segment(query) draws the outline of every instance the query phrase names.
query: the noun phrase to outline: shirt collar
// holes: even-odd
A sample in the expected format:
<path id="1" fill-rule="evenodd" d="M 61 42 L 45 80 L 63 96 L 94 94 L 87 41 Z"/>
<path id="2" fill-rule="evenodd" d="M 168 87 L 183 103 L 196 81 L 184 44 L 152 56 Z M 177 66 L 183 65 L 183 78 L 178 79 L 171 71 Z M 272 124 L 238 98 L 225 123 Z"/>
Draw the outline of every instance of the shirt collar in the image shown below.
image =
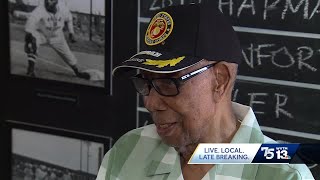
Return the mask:
<path id="1" fill-rule="evenodd" d="M 242 105 L 237 103 L 232 103 L 232 107 L 234 112 L 237 119 L 241 121 L 241 124 L 238 130 L 231 141 L 231 143 L 263 143 L 264 141 L 264 137 L 257 121 L 253 111 L 249 106 Z"/>

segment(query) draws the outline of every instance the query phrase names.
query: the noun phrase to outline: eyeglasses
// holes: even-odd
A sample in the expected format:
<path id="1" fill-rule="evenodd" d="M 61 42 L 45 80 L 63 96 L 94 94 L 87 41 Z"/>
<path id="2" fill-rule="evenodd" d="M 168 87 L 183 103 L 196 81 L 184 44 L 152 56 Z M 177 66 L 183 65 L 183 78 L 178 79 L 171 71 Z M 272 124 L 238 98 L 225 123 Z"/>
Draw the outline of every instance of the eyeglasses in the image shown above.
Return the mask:
<path id="1" fill-rule="evenodd" d="M 213 63 L 191 72 L 184 75 L 178 78 L 159 78 L 149 79 L 143 78 L 141 74 L 139 74 L 130 78 L 136 90 L 139 94 L 144 96 L 148 96 L 152 87 L 161 95 L 164 96 L 175 96 L 179 94 L 179 87 L 186 81 L 198 75 L 212 67 L 213 67 L 218 63 Z"/>

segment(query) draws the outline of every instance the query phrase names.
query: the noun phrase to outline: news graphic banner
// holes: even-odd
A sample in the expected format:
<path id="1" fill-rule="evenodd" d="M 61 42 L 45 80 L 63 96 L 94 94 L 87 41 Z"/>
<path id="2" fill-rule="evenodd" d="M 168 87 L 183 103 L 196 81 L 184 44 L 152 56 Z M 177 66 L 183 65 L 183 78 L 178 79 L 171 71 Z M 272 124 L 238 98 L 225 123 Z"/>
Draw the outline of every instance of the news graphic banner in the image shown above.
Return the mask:
<path id="1" fill-rule="evenodd" d="M 320 149 L 320 145 L 311 145 L 292 143 L 294 144 L 261 144 L 257 143 L 253 144 L 215 144 L 203 143 L 198 145 L 188 163 L 191 164 L 265 164 L 269 163 L 272 164 L 287 164 L 292 163 L 296 164 L 305 163 L 319 163 L 320 159 L 318 153 Z M 310 157 L 306 158 L 306 153 Z"/>

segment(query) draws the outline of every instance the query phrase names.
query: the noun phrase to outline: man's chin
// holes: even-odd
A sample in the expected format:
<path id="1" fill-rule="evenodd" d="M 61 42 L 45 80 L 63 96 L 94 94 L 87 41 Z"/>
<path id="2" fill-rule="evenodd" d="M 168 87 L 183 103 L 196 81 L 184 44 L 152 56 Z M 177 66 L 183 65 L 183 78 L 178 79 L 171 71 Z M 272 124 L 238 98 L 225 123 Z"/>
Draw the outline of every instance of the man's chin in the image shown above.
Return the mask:
<path id="1" fill-rule="evenodd" d="M 183 147 L 183 143 L 182 145 L 181 141 L 178 141 L 178 138 L 170 138 L 170 139 L 167 137 L 161 137 L 163 142 L 167 145 L 176 149 L 176 150 L 181 148 Z"/>

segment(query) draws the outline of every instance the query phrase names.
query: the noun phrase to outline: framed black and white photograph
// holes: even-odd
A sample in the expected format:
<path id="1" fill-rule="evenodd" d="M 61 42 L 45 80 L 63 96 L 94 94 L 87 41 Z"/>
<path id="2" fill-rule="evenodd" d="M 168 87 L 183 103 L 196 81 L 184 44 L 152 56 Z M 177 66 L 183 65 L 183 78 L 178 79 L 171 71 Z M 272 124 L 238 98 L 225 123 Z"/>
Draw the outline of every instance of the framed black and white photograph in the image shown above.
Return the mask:
<path id="1" fill-rule="evenodd" d="M 79 179 L 91 180 L 95 179 L 105 153 L 111 148 L 113 138 L 74 132 L 47 127 L 41 128 L 35 126 L 33 127 L 28 125 L 26 129 L 21 123 L 17 128 L 13 127 L 11 130 L 11 180 L 18 180 L 27 179 L 31 180 L 36 179 L 62 179 L 75 180 Z"/>
<path id="2" fill-rule="evenodd" d="M 73 83 L 87 86 L 100 87 L 109 89 L 111 81 L 112 52 L 111 31 L 112 16 L 111 9 L 111 1 L 99 0 L 8 0 L 10 44 L 10 74 L 31 78 L 50 80 L 61 82 Z"/>

